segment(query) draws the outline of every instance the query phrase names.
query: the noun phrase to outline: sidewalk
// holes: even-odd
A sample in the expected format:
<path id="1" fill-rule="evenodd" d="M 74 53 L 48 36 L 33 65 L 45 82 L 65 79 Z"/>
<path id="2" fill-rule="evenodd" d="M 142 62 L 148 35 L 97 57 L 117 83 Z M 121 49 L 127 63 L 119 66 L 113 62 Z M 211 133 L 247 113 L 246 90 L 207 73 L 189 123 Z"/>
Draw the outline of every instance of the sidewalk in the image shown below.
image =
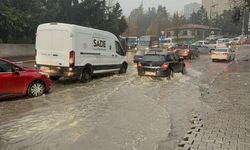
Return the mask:
<path id="1" fill-rule="evenodd" d="M 200 116 L 196 114 L 192 120 L 194 124 L 192 128 L 184 137 L 182 142 L 178 146 L 177 150 L 221 150 L 250 150 L 250 56 L 250 47 L 239 48 L 239 60 L 232 63 L 230 67 L 224 70 L 224 73 L 217 77 L 212 86 L 209 90 L 207 94 L 200 99 L 206 103 L 216 111 L 211 112 L 204 116 Z"/>

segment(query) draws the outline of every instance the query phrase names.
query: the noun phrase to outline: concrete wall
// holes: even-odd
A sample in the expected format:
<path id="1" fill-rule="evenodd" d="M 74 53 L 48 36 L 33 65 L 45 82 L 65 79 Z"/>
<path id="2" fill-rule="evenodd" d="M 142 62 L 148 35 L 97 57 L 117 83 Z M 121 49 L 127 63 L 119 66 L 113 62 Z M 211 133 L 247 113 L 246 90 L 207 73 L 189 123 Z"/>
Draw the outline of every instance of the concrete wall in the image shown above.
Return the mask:
<path id="1" fill-rule="evenodd" d="M 33 44 L 0 44 L 0 57 L 21 57 L 34 56 L 35 54 L 35 45 Z"/>

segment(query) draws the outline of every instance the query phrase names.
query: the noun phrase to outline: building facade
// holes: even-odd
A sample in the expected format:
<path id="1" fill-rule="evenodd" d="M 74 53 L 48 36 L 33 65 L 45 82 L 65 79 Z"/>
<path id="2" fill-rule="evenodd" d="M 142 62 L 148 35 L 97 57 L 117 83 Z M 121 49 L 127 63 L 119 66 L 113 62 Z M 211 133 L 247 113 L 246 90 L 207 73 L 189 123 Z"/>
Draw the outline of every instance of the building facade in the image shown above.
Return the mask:
<path id="1" fill-rule="evenodd" d="M 202 0 L 202 5 L 205 9 L 207 12 L 209 18 L 213 18 L 217 15 L 218 15 L 222 14 L 224 10 L 229 10 L 230 8 L 230 0 Z"/>
<path id="2" fill-rule="evenodd" d="M 180 27 L 167 28 L 165 31 L 168 37 L 171 37 L 173 40 L 182 41 L 199 40 L 204 39 L 209 35 L 212 30 L 215 35 L 216 35 L 220 33 L 221 29 L 213 27 L 205 26 L 206 25 L 190 24 L 185 24 L 187 25 L 179 26 Z"/>
<path id="3" fill-rule="evenodd" d="M 195 12 L 195 13 L 200 9 L 202 5 L 198 3 L 194 2 L 196 3 L 191 3 L 184 6 L 184 15 L 186 19 L 189 19 L 192 13 Z"/>

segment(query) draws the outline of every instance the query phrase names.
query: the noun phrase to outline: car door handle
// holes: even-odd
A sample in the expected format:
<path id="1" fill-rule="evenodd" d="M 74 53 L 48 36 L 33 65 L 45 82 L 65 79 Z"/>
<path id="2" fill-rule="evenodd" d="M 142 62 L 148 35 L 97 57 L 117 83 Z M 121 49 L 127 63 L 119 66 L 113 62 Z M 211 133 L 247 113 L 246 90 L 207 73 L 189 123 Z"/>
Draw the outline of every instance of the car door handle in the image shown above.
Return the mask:
<path id="1" fill-rule="evenodd" d="M 53 56 L 58 56 L 58 54 L 53 54 Z"/>

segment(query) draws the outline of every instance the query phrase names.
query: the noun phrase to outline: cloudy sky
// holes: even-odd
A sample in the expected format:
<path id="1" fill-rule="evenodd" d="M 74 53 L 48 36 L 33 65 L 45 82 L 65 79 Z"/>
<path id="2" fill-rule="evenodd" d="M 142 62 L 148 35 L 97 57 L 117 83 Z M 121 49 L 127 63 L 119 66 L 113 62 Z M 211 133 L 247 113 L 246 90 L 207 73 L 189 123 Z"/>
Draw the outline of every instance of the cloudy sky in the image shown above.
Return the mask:
<path id="1" fill-rule="evenodd" d="M 168 12 L 172 13 L 177 11 L 182 12 L 184 11 L 184 5 L 189 3 L 196 2 L 201 3 L 201 0 L 143 0 L 144 9 L 146 9 L 150 7 L 157 7 L 159 5 L 167 6 L 166 7 L 168 11 Z M 126 16 L 128 16 L 133 9 L 138 7 L 141 4 L 142 0 L 118 0 L 118 1 L 121 5 L 123 10 L 123 14 Z"/>

